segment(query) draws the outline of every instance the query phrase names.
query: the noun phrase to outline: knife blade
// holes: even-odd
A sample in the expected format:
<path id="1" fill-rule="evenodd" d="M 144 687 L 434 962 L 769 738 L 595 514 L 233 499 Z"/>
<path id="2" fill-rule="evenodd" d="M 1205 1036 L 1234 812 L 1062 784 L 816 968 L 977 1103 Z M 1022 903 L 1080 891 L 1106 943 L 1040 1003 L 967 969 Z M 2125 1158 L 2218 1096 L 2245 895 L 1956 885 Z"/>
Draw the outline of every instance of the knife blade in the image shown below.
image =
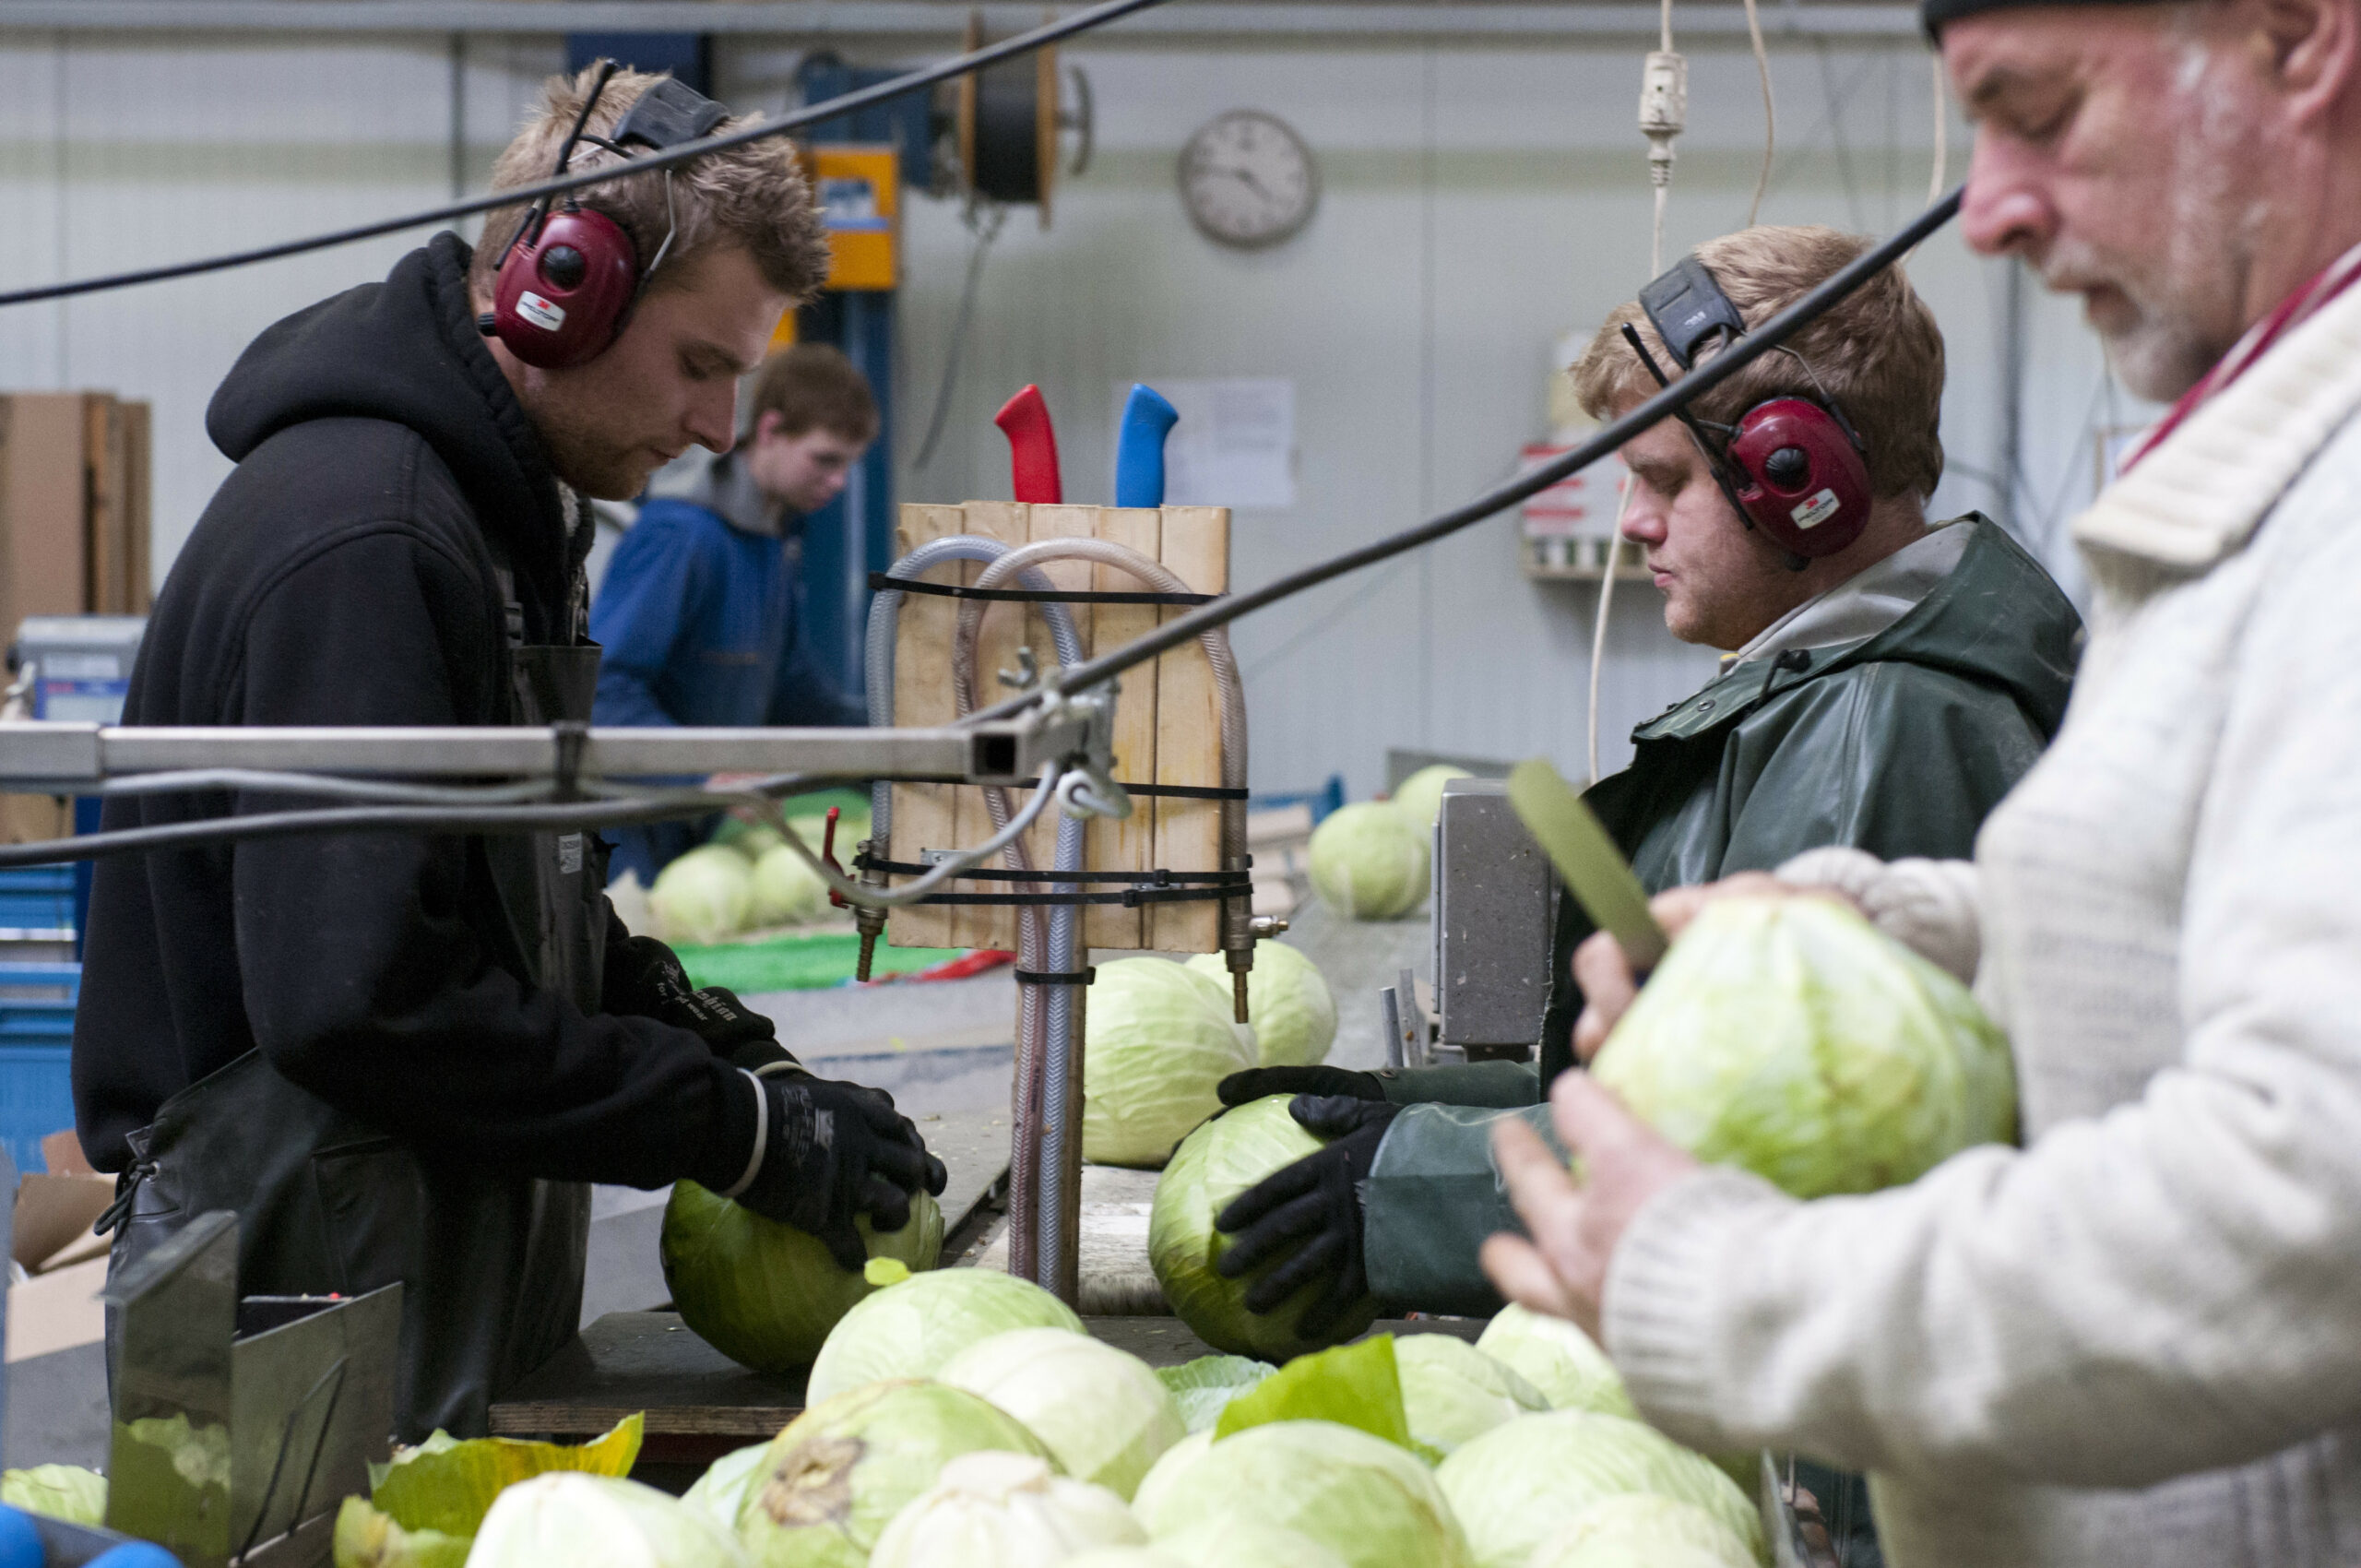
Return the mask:
<path id="1" fill-rule="evenodd" d="M 1052 424 L 1046 402 L 1037 385 L 1028 384 L 1010 399 L 993 418 L 1011 444 L 1014 499 L 1021 503 L 1054 505 L 1062 502 L 1062 496 L 1059 459 Z"/>
<path id="2" fill-rule="evenodd" d="M 1166 438 L 1180 416 L 1169 400 L 1144 384 L 1133 385 L 1120 422 L 1116 468 L 1115 504 L 1118 507 L 1141 508 L 1162 506 L 1166 496 Z"/>
<path id="3" fill-rule="evenodd" d="M 1519 819 L 1546 853 L 1582 908 L 1598 928 L 1612 934 L 1637 973 L 1643 974 L 1662 960 L 1670 942 L 1649 910 L 1646 892 L 1591 808 L 1547 760 L 1536 758 L 1519 765 L 1509 776 L 1506 793 Z"/>

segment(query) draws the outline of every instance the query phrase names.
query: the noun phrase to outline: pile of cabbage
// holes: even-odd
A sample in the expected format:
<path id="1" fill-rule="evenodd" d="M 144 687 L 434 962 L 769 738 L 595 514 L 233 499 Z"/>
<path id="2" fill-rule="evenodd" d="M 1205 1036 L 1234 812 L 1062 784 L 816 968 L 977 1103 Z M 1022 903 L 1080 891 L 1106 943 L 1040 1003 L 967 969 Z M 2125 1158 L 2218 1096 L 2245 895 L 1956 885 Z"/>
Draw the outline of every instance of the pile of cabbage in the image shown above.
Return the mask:
<path id="1" fill-rule="evenodd" d="M 773 1438 L 719 1459 L 678 1503 L 576 1477 L 545 1477 L 504 1492 L 478 1527 L 469 1568 L 517 1568 L 635 1542 L 634 1562 L 676 1568 L 1748 1568 L 1761 1561 L 1761 1529 L 1746 1495 L 1718 1469 L 1637 1421 L 1606 1358 L 1571 1325 L 1509 1308 L 1475 1345 L 1443 1334 L 1374 1336 L 1275 1366 L 1222 1354 L 1161 1371 L 1086 1335 L 1079 1319 L 1047 1291 L 1006 1275 L 959 1268 L 919 1275 L 873 1291 L 843 1317 L 813 1364 L 807 1409 Z"/>
<path id="2" fill-rule="evenodd" d="M 653 934 L 673 944 L 711 944 L 751 931 L 810 923 L 829 918 L 832 909 L 825 882 L 774 829 L 729 820 L 712 841 L 672 861 L 659 872 L 647 897 Z M 840 810 L 836 840 L 838 862 L 849 861 L 855 845 L 871 832 L 866 812 Z M 826 827 L 825 815 L 789 816 L 788 825 L 816 855 L 823 848 Z"/>
<path id="3" fill-rule="evenodd" d="M 1202 955 L 1184 963 L 1156 956 L 1127 957 L 1098 965 L 1085 1013 L 1084 1158 L 1097 1163 L 1149 1168 L 1164 1166 L 1179 1142 L 1220 1109 L 1216 1087 L 1228 1075 L 1259 1065 L 1311 1065 L 1324 1060 L 1338 1027 L 1335 998 L 1318 968 L 1298 950 L 1274 941 L 1259 942 L 1249 978 L 1249 1025 L 1235 1024 L 1232 981 L 1222 955 Z"/>
<path id="4" fill-rule="evenodd" d="M 372 1497 L 348 1499 L 335 1532 L 337 1568 L 529 1568 L 577 1562 L 647 1568 L 1750 1568 L 1761 1561 L 1761 1529 L 1744 1492 L 1712 1464 L 1640 1424 L 1605 1357 L 1572 1325 L 1510 1307 L 1472 1345 L 1445 1334 L 1380 1335 L 1275 1365 L 1222 1354 L 1160 1370 L 1091 1336 L 1066 1305 L 1031 1283 L 986 1270 L 922 1273 L 875 1289 L 842 1316 L 812 1367 L 806 1410 L 772 1438 L 722 1457 L 678 1500 L 624 1479 L 639 1446 L 638 1417 L 587 1446 L 436 1438 L 375 1471 Z"/>

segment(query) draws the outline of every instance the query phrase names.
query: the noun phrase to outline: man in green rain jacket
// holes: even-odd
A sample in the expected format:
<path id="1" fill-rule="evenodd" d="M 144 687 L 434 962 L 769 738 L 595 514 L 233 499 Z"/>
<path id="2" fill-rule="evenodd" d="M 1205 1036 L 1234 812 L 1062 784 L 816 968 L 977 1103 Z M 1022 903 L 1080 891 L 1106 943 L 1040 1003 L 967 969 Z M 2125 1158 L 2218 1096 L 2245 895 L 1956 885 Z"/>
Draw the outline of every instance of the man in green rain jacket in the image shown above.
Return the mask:
<path id="1" fill-rule="evenodd" d="M 2041 566 L 1999 528 L 1976 514 L 1929 525 L 1923 509 L 1943 467 L 1938 426 L 1944 359 L 1940 329 L 1898 269 L 1889 269 L 1794 339 L 1699 401 L 1694 428 L 1666 421 L 1622 448 L 1634 484 L 1622 533 L 1643 548 L 1675 636 L 1727 651 L 1721 671 L 1703 689 L 1634 731 L 1635 761 L 1587 794 L 1651 892 L 1776 865 L 1809 849 L 1849 844 L 1882 858 L 1967 858 L 1981 820 L 2038 757 L 2062 718 L 2082 634 L 2079 617 Z M 1485 1236 L 1517 1225 L 1490 1158 L 1489 1122 L 1520 1113 L 1550 1137 L 1541 1087 L 1572 1063 L 1571 1032 L 1581 1005 L 1568 959 L 1591 927 L 1571 898 L 1560 898 L 1554 993 L 1545 1019 L 1539 1065 L 1502 1063 L 1368 1074 L 1330 1067 L 1260 1069 L 1224 1081 L 1226 1103 L 1292 1092 L 1296 1118 L 1331 1141 L 1243 1194 L 1218 1219 L 1234 1239 L 1220 1266 L 1235 1276 L 1277 1259 L 1246 1297 L 1250 1309 L 1270 1310 L 1315 1280 L 1326 1283 L 1299 1322 L 1312 1337 L 1368 1294 L 1392 1311 L 1488 1314 L 1501 1304 L 1477 1261 Z M 1734 427 L 1766 400 L 1792 396 L 1834 407 L 1857 434 L 1874 501 L 1854 543 L 1805 564 L 1744 520 L 1714 470 Z M 1754 228 L 1702 245 L 1695 255 L 1750 328 L 1857 256 L 1869 242 L 1823 228 Z M 1578 392 L 1595 418 L 1623 414 L 1658 386 L 1622 328 L 1630 323 L 1664 374 L 1678 375 L 1678 362 L 1635 302 L 1613 312 L 1574 370 Z"/>

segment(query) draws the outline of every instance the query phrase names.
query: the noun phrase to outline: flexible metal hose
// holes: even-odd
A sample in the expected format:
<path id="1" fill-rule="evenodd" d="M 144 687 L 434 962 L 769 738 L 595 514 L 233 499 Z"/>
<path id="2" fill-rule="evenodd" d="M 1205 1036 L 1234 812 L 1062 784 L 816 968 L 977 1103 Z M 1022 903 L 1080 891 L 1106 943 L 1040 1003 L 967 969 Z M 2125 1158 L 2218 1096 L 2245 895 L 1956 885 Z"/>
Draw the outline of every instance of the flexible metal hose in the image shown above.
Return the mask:
<path id="1" fill-rule="evenodd" d="M 1074 1130 L 1068 1113 L 1077 1047 L 1074 1024 L 1076 999 L 1071 986 L 1058 986 L 1048 998 L 1047 1051 L 1040 1087 L 1043 1134 L 1038 1180 L 1040 1231 L 1037 1262 L 1041 1282 L 1054 1289 L 1063 1250 L 1066 1174 Z M 1160 563 L 1113 540 L 1076 537 L 1035 541 L 1003 555 L 979 576 L 977 586 L 991 588 L 1051 560 L 1086 560 L 1124 571 L 1158 593 L 1190 593 L 1191 587 Z M 1225 632 L 1216 631 L 1202 639 L 1220 693 L 1223 786 L 1243 790 L 1247 773 L 1246 733 L 1242 689 Z M 954 647 L 954 687 L 965 703 L 975 690 L 975 647 L 989 600 L 963 600 Z M 1050 923 L 1049 947 L 1051 963 L 1059 971 L 1078 968 L 1074 944 L 1077 909 L 1059 905 Z M 1226 800 L 1221 805 L 1221 849 L 1225 867 L 1244 867 L 1244 802 Z M 1228 949 L 1233 922 L 1245 944 L 1244 963 L 1252 965 L 1252 939 L 1246 900 L 1227 900 L 1224 938 Z M 1079 830 L 1074 856 L 1069 859 L 1062 823 L 1057 868 L 1079 869 Z M 1074 662 L 1061 647 L 1061 661 Z"/>

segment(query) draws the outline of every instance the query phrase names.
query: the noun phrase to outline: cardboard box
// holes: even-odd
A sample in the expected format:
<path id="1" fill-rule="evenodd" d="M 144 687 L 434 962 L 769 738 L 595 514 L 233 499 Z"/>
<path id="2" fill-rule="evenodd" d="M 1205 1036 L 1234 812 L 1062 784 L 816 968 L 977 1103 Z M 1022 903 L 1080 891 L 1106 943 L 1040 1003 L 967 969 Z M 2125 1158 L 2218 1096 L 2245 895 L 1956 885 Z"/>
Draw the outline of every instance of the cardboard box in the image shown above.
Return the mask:
<path id="1" fill-rule="evenodd" d="M 88 421 L 82 394 L 15 394 L 0 399 L 0 641 L 12 639 L 20 622 L 30 615 L 81 613 L 87 612 L 87 507 L 84 446 Z"/>
<path id="2" fill-rule="evenodd" d="M 12 636 L 24 617 L 42 614 L 145 613 L 149 607 L 150 408 L 101 392 L 10 394 L 0 397 L 0 643 Z"/>
<path id="3" fill-rule="evenodd" d="M 104 1336 L 104 1311 L 98 1296 L 105 1282 L 111 1239 L 94 1234 L 90 1227 L 113 1199 L 114 1179 L 91 1170 L 73 1131 L 48 1135 L 42 1146 L 51 1171 L 26 1175 L 20 1182 L 14 1210 L 14 1259 L 30 1277 L 9 1287 L 5 1360 L 11 1362 L 97 1342 Z"/>
<path id="4" fill-rule="evenodd" d="M 18 1283 L 9 1288 L 5 1357 L 10 1363 L 99 1342 L 104 1338 L 104 1306 L 98 1297 L 106 1283 L 107 1260 L 102 1256 Z"/>

